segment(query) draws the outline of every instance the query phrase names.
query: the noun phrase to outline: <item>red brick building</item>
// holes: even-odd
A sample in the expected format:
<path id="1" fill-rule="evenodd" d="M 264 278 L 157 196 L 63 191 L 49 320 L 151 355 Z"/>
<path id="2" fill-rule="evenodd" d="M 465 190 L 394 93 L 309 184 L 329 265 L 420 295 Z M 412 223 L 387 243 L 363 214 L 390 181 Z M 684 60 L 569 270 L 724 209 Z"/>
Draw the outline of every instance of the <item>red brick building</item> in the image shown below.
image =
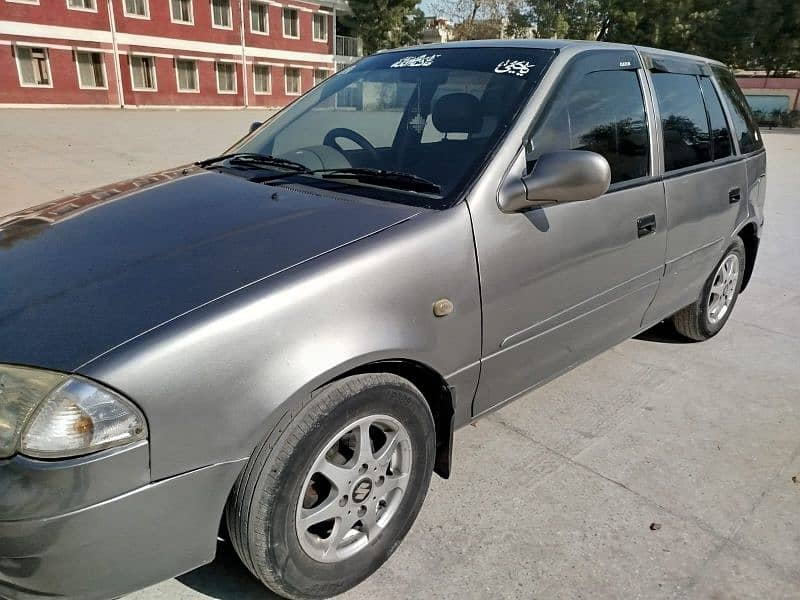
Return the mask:
<path id="1" fill-rule="evenodd" d="M 0 104 L 13 106 L 60 105 L 108 106 L 237 107 L 249 106 L 280 107 L 288 103 L 334 71 L 338 65 L 351 63 L 359 53 L 360 45 L 356 39 L 337 35 L 337 14 L 348 10 L 344 0 L 0 0 Z"/>

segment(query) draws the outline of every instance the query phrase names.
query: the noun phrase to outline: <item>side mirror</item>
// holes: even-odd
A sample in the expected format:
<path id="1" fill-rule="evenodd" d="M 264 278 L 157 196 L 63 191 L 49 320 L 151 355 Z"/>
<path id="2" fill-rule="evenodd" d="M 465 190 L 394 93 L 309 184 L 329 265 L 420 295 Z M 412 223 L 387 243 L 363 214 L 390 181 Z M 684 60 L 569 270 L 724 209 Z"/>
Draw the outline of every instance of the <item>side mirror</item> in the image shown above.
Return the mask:
<path id="1" fill-rule="evenodd" d="M 264 123 L 256 121 L 252 122 L 249 128 L 249 133 L 251 133 L 258 129 Z"/>
<path id="2" fill-rule="evenodd" d="M 505 183 L 498 197 L 498 202 L 503 212 L 514 212 L 528 208 L 546 205 L 588 200 L 601 196 L 608 190 L 611 179 L 610 166 L 605 158 L 597 153 L 586 151 L 573 150 L 547 153 L 539 157 L 531 173 L 519 179 L 512 177 Z"/>

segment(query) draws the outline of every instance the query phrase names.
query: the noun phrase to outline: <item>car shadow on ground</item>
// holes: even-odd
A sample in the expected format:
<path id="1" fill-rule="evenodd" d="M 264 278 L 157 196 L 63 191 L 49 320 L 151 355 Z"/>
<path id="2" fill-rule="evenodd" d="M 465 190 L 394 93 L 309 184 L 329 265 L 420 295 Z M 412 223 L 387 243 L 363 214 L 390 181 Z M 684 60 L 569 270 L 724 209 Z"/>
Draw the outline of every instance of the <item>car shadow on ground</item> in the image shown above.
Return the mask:
<path id="1" fill-rule="evenodd" d="M 276 600 L 280 598 L 265 587 L 249 572 L 239 559 L 231 545 L 226 542 L 218 542 L 215 561 L 176 578 L 184 585 L 211 598 L 219 600 Z"/>
<path id="2" fill-rule="evenodd" d="M 693 341 L 681 335 L 677 332 L 669 321 L 663 321 L 636 336 L 635 339 L 644 341 L 677 344 L 686 344 L 693 343 Z"/>

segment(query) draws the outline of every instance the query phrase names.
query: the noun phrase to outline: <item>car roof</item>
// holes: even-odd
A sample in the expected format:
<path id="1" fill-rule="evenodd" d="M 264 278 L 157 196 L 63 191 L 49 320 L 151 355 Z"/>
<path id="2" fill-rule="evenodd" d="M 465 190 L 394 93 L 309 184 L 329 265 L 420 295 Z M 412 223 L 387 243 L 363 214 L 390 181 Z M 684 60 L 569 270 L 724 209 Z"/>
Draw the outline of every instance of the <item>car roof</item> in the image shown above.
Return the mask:
<path id="1" fill-rule="evenodd" d="M 650 47 L 618 43 L 581 40 L 557 39 L 486 39 L 419 45 L 388 50 L 384 52 L 417 51 L 428 51 L 452 48 L 522 48 L 559 50 L 569 47 L 577 47 L 583 50 L 600 49 L 615 50 L 633 50 L 645 55 L 657 56 L 706 64 L 715 64 L 725 66 L 720 62 L 709 58 Z"/>

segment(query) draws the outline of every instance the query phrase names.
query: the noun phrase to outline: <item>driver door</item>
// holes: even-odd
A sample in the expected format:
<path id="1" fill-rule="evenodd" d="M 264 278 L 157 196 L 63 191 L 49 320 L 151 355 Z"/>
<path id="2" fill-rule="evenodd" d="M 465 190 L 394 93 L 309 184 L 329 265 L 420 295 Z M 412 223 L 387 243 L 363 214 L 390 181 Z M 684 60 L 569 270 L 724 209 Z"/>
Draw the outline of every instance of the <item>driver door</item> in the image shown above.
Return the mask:
<path id="1" fill-rule="evenodd" d="M 484 339 L 481 378 L 472 413 L 477 415 L 518 396 L 638 332 L 649 303 L 653 300 L 664 268 L 666 211 L 663 184 L 654 174 L 651 121 L 652 105 L 637 54 L 626 51 L 594 51 L 580 54 L 568 66 L 536 124 L 510 177 L 520 177 L 545 152 L 575 149 L 590 150 L 604 155 L 611 165 L 612 185 L 602 198 L 504 214 L 490 198 L 470 198 L 480 272 L 484 319 Z"/>

